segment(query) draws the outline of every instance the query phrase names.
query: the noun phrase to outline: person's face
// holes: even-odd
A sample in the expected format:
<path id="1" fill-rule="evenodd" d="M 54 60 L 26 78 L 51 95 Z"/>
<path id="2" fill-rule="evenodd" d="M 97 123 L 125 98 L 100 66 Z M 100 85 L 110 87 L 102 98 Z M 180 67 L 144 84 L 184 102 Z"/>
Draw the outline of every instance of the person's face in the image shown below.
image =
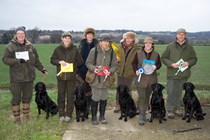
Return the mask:
<path id="1" fill-rule="evenodd" d="M 86 38 L 88 42 L 92 42 L 92 41 L 94 37 L 92 33 L 87 33 L 86 36 Z"/>
<path id="2" fill-rule="evenodd" d="M 25 38 L 25 32 L 20 30 L 19 29 L 16 33 L 16 37 L 19 42 L 22 43 L 24 42 Z"/>
<path id="3" fill-rule="evenodd" d="M 143 48 L 147 51 L 151 50 L 152 46 L 152 42 L 145 42 L 144 45 L 145 43 L 145 48 Z"/>
<path id="4" fill-rule="evenodd" d="M 127 44 L 131 44 L 134 40 L 134 38 L 127 38 L 125 39 L 126 43 Z"/>
<path id="5" fill-rule="evenodd" d="M 66 36 L 66 37 L 61 38 L 62 41 L 67 48 L 70 44 L 71 42 L 71 37 L 70 36 Z"/>
<path id="6" fill-rule="evenodd" d="M 184 33 L 178 33 L 176 36 L 178 42 L 183 42 L 185 40 L 186 34 Z"/>
<path id="7" fill-rule="evenodd" d="M 99 44 L 103 50 L 107 50 L 109 47 L 109 41 L 100 41 Z"/>

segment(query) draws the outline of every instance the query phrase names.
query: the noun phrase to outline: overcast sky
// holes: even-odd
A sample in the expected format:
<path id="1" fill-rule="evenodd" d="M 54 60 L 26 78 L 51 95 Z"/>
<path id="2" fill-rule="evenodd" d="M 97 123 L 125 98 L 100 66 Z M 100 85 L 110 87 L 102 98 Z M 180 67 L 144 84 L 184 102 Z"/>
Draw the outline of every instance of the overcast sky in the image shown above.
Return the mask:
<path id="1" fill-rule="evenodd" d="M 38 27 L 42 30 L 46 30 L 83 31 L 87 27 L 92 27 L 98 30 L 104 29 L 108 29 L 112 30 L 117 29 L 128 29 L 136 31 L 175 31 L 181 27 L 185 28 L 189 32 L 210 31 L 210 0 L 0 0 L 0 29 L 8 29 L 15 28 L 22 25 L 29 29 L 33 29 L 34 27 Z"/>

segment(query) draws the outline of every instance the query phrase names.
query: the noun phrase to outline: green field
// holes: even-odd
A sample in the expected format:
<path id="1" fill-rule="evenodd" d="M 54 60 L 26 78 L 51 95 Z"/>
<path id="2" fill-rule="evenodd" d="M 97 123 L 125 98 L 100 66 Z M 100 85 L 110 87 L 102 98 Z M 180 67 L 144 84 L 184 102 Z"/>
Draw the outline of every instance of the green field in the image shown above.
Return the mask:
<path id="1" fill-rule="evenodd" d="M 195 49 L 197 53 L 198 58 L 198 62 L 197 63 L 192 69 L 192 73 L 191 78 L 188 80 L 192 82 L 200 89 L 210 89 L 210 62 L 209 64 L 210 56 L 210 46 L 194 46 Z M 39 54 L 40 58 L 41 61 L 46 68 L 48 70 L 49 74 L 47 78 L 43 79 L 41 72 L 37 71 L 37 76 L 35 82 L 44 80 L 48 87 L 56 87 L 56 68 L 50 62 L 50 58 L 52 54 L 54 49 L 57 45 L 58 44 L 37 44 L 35 45 Z M 7 88 L 9 85 L 9 77 L 8 66 L 4 65 L 1 60 L 0 63 L 0 88 Z M 164 64 L 161 69 L 158 71 L 159 75 L 159 81 L 163 84 L 167 83 L 166 82 L 166 68 Z M 166 45 L 156 45 L 155 47 L 156 51 L 160 54 L 165 50 Z M 5 45 L 0 45 L 0 56 L 2 59 L 2 55 Z"/>
<path id="2" fill-rule="evenodd" d="M 13 139 L 22 140 L 61 140 L 63 135 L 70 124 L 64 123 L 62 124 L 58 123 L 59 117 L 58 115 L 49 118 L 49 120 L 45 120 L 45 113 L 43 112 L 41 116 L 37 119 L 37 109 L 35 101 L 34 103 L 35 94 L 33 94 L 33 98 L 31 103 L 31 107 L 30 114 L 32 116 L 32 120 L 28 121 L 29 122 L 23 121 L 22 125 L 14 125 L 10 102 L 11 98 L 11 94 L 8 90 L 9 84 L 9 77 L 8 66 L 4 65 L 0 60 L 0 88 L 5 88 L 6 90 L 0 90 L 0 109 L 2 113 L 0 113 L 0 139 L 9 140 Z M 192 71 L 192 75 L 189 80 L 196 84 L 196 87 L 200 89 L 210 89 L 210 75 L 209 71 L 210 67 L 209 59 L 210 61 L 210 46 L 195 46 L 196 51 L 198 56 L 198 61 L 197 65 L 193 67 Z M 48 87 L 56 87 L 57 82 L 56 79 L 56 75 L 55 66 L 50 64 L 50 58 L 52 54 L 54 49 L 58 45 L 54 44 L 35 44 L 40 57 L 41 62 L 44 64 L 50 75 L 47 78 L 43 79 L 41 72 L 37 71 L 37 77 L 35 82 L 44 80 Z M 201 102 L 205 104 L 209 104 L 209 91 L 204 90 L 195 91 Z M 166 68 L 163 64 L 163 66 L 159 71 L 159 81 L 164 84 L 166 83 Z M 108 104 L 113 104 L 115 99 L 115 91 L 109 91 L 109 95 Z M 57 97 L 57 93 L 56 90 L 50 90 L 48 93 L 52 100 L 56 101 Z M 156 45 L 155 48 L 160 54 L 162 53 L 166 46 L 167 45 Z M 0 45 L 0 55 L 2 58 L 2 55 L 5 45 Z M 72 121 L 75 121 L 75 112 L 74 112 Z M 166 94 L 166 90 L 164 90 L 164 97 Z"/>

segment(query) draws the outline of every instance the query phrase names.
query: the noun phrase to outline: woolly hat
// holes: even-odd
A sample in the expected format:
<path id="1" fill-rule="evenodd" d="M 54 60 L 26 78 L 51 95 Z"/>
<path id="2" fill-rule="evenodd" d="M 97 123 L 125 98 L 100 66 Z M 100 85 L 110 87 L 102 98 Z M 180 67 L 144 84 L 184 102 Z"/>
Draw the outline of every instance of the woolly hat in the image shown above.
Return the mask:
<path id="1" fill-rule="evenodd" d="M 111 41 L 111 37 L 110 34 L 106 33 L 104 33 L 100 35 L 98 40 L 101 41 L 109 41 L 107 42 Z"/>
<path id="2" fill-rule="evenodd" d="M 21 27 L 16 28 L 15 33 L 16 35 L 17 31 L 21 30 L 22 31 L 26 34 L 26 31 L 24 26 L 19 26 Z"/>
<path id="3" fill-rule="evenodd" d="M 183 28 L 181 28 L 176 31 L 177 35 L 179 33 L 185 33 L 186 35 L 186 30 Z"/>
<path id="4" fill-rule="evenodd" d="M 94 37 L 96 33 L 95 30 L 96 29 L 90 28 L 86 28 L 84 31 L 84 32 L 83 36 L 84 34 L 85 38 L 88 33 L 92 33 Z"/>
<path id="5" fill-rule="evenodd" d="M 123 39 L 130 38 L 135 39 L 136 37 L 136 33 L 132 32 L 127 32 L 123 34 Z"/>
<path id="6" fill-rule="evenodd" d="M 151 37 L 145 37 L 144 39 L 144 43 L 148 42 L 153 43 L 153 38 Z"/>
<path id="7" fill-rule="evenodd" d="M 67 36 L 71 36 L 69 37 L 72 38 L 72 36 L 70 32 L 64 32 L 61 37 L 63 38 Z"/>

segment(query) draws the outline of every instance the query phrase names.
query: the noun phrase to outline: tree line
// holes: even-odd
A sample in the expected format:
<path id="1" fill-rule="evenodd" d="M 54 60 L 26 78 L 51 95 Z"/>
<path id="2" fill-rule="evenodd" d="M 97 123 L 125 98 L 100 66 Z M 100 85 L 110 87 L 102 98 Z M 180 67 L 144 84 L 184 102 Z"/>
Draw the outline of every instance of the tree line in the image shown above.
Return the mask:
<path id="1" fill-rule="evenodd" d="M 119 43 L 122 38 L 123 34 L 124 33 L 128 31 L 132 31 L 136 33 L 138 37 L 140 43 L 144 43 L 143 42 L 144 37 L 149 36 L 153 37 L 154 40 L 156 44 L 167 44 L 174 40 L 176 35 L 176 32 L 164 31 L 166 32 L 145 32 L 141 31 L 125 30 L 96 30 L 97 35 L 99 35 L 102 33 L 110 33 L 112 36 L 112 41 Z M 33 43 L 49 44 L 50 43 L 60 43 L 61 41 L 60 39 L 63 32 L 62 30 L 42 30 L 37 27 L 35 27 L 35 28 L 27 30 L 26 31 L 26 35 L 29 40 Z M 191 32 L 187 33 L 187 37 L 189 41 L 193 44 L 200 45 L 210 45 L 210 31 L 205 31 L 207 32 Z M 0 44 L 8 44 L 10 40 L 14 37 L 15 28 L 11 28 L 10 30 L 0 30 Z M 74 43 L 78 43 L 80 40 L 84 38 L 83 33 L 82 31 L 70 31 L 72 34 L 72 39 Z"/>

